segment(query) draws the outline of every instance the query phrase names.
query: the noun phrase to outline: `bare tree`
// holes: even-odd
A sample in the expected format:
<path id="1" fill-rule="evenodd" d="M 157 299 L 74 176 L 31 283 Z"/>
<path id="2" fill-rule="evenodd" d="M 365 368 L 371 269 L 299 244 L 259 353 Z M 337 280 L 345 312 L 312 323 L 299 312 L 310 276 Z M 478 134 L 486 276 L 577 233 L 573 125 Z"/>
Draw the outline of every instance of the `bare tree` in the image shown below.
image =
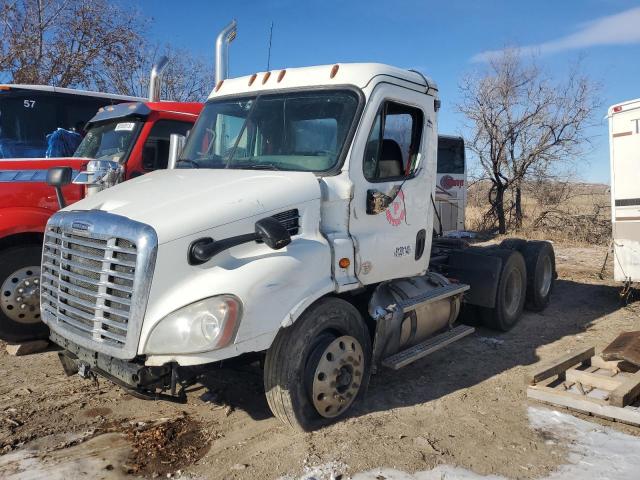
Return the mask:
<path id="1" fill-rule="evenodd" d="M 589 147 L 590 141 L 587 130 L 599 103 L 596 84 L 580 72 L 579 68 L 572 68 L 562 82 L 554 82 L 532 61 L 525 61 L 517 50 L 505 50 L 502 55 L 491 59 L 483 72 L 466 76 L 461 85 L 462 99 L 457 109 L 465 115 L 470 135 L 466 137 L 467 146 L 476 156 L 481 166 L 484 177 L 490 181 L 488 218 L 492 218 L 500 233 L 506 233 L 510 208 L 514 210 L 512 218 L 515 228 L 521 227 L 523 218 L 522 199 L 523 184 L 531 177 L 547 176 L 575 159 Z M 510 191 L 513 195 L 512 207 L 506 206 L 506 195 Z"/>
<path id="2" fill-rule="evenodd" d="M 137 96 L 146 96 L 148 91 L 149 74 L 154 63 L 162 56 L 166 56 L 169 61 L 163 76 L 160 93 L 163 100 L 184 101 L 204 101 L 213 88 L 214 81 L 213 66 L 205 61 L 194 56 L 182 49 L 177 49 L 168 44 L 163 47 L 156 46 L 148 49 L 145 59 L 133 73 L 127 68 L 120 68 L 117 64 L 108 69 L 109 74 L 108 83 L 114 85 L 119 92 Z"/>
<path id="3" fill-rule="evenodd" d="M 75 86 L 89 88 L 104 84 L 109 75 L 108 69 L 117 64 L 121 70 L 135 71 L 143 61 L 142 52 L 143 38 L 147 23 L 137 12 L 122 8 L 106 0 L 0 0 L 0 69 L 6 80 L 16 83 L 48 84 L 58 86 Z"/>

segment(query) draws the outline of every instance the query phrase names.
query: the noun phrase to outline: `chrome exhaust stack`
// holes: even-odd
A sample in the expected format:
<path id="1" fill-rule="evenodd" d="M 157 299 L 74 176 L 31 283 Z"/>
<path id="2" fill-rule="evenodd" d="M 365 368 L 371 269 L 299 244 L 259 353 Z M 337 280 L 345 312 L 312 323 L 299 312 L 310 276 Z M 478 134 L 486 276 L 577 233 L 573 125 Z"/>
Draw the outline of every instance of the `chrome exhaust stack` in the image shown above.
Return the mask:
<path id="1" fill-rule="evenodd" d="M 166 56 L 162 56 L 153 66 L 151 71 L 149 83 L 149 95 L 148 97 L 150 102 L 156 102 L 160 101 L 161 85 L 162 77 L 163 73 L 167 66 L 169 62 L 168 58 Z"/>
<path id="2" fill-rule="evenodd" d="M 227 78 L 228 74 L 228 50 L 229 44 L 237 37 L 237 24 L 236 20 L 233 20 L 220 32 L 216 38 L 215 57 L 215 83 L 216 85 L 221 81 Z"/>

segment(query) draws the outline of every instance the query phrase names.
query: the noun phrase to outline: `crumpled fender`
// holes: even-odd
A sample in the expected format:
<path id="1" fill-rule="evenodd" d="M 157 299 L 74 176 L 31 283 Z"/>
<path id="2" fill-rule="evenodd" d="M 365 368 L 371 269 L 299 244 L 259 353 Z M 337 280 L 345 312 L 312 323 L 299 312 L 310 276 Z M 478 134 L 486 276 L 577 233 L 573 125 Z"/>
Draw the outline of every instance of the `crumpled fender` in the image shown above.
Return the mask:
<path id="1" fill-rule="evenodd" d="M 11 207 L 9 208 L 0 208 L 0 238 L 4 238 L 15 234 L 32 232 L 43 233 L 48 220 L 55 212 L 48 209 L 33 207 Z"/>

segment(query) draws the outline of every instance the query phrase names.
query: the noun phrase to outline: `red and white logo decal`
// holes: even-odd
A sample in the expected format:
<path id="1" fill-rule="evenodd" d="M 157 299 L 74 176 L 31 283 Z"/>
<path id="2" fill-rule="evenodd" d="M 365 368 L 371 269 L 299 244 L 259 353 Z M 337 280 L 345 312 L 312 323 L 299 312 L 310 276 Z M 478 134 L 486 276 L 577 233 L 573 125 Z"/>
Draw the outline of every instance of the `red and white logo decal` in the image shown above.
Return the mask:
<path id="1" fill-rule="evenodd" d="M 387 220 L 392 226 L 396 227 L 400 225 L 404 220 L 406 216 L 404 201 L 404 193 L 400 190 L 393 201 L 389 206 L 386 211 L 386 216 Z"/>
<path id="2" fill-rule="evenodd" d="M 444 175 L 440 180 L 440 185 L 444 190 L 448 190 L 454 187 L 463 187 L 464 185 L 464 180 L 462 179 L 455 179 L 449 175 Z"/>

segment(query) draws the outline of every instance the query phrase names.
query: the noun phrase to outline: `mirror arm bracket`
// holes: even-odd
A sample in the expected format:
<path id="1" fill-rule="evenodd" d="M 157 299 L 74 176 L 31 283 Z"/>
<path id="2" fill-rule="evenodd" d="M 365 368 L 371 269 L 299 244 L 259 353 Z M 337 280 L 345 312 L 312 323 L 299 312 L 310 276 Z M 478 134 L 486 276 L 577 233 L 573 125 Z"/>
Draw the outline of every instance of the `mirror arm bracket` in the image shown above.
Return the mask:
<path id="1" fill-rule="evenodd" d="M 188 263 L 191 265 L 199 265 L 205 263 L 219 253 L 230 248 L 259 239 L 259 236 L 255 233 L 240 235 L 217 241 L 210 237 L 204 237 L 196 240 L 191 243 L 188 250 Z"/>

